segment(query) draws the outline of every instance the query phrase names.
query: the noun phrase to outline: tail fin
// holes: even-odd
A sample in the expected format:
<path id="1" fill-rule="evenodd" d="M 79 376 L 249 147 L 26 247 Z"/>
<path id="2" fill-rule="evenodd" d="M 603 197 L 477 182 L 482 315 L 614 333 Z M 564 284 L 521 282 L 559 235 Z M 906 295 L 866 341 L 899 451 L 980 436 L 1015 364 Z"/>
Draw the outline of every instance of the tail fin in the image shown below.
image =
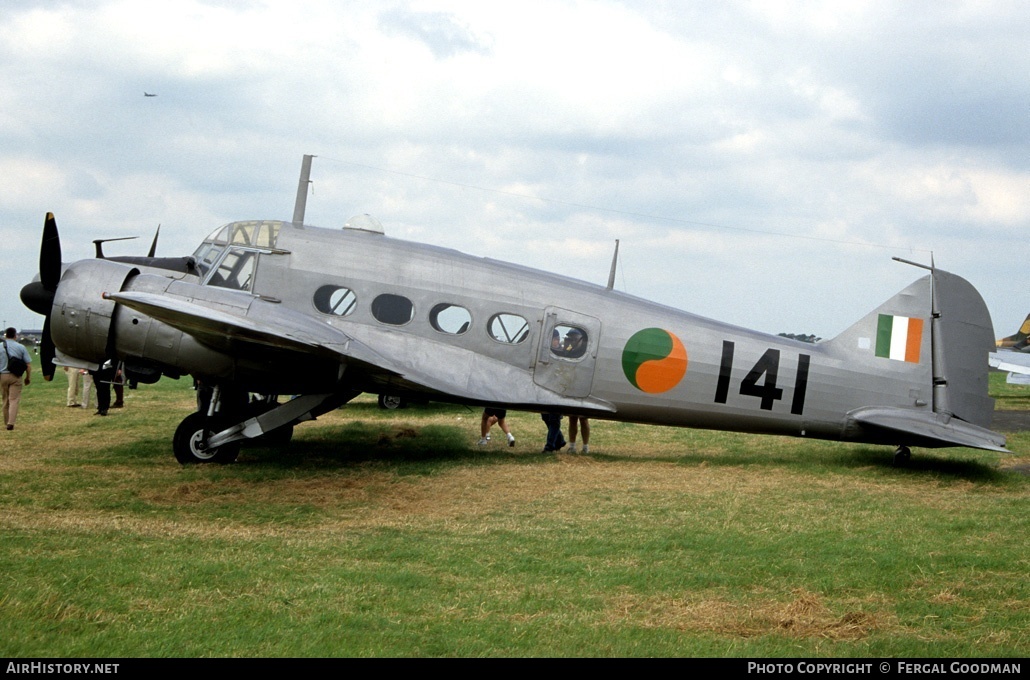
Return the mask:
<path id="1" fill-rule="evenodd" d="M 983 299 L 971 284 L 963 278 L 938 269 L 929 268 L 931 273 L 906 288 L 829 343 L 835 353 L 845 353 L 853 363 L 855 347 L 873 356 L 868 365 L 872 384 L 884 388 L 862 406 L 849 412 L 849 419 L 865 432 L 874 431 L 896 443 L 927 446 L 958 445 L 1004 451 L 1004 438 L 988 430 L 992 419 L 994 401 L 988 395 L 988 353 L 994 349 L 993 325 Z"/>
<path id="2" fill-rule="evenodd" d="M 1025 320 L 1017 332 L 1017 333 L 997 340 L 995 345 L 999 348 L 1009 348 L 1021 351 L 1030 346 L 1030 313 Z"/>
<path id="3" fill-rule="evenodd" d="M 994 348 L 994 331 L 989 312 L 979 292 L 965 279 L 941 270 L 935 270 L 933 274 L 935 284 L 934 289 L 934 368 L 935 396 L 940 392 L 940 399 L 935 398 L 934 411 L 950 413 L 962 420 L 988 428 L 992 419 L 994 400 L 988 397 L 988 372 L 987 356 Z"/>

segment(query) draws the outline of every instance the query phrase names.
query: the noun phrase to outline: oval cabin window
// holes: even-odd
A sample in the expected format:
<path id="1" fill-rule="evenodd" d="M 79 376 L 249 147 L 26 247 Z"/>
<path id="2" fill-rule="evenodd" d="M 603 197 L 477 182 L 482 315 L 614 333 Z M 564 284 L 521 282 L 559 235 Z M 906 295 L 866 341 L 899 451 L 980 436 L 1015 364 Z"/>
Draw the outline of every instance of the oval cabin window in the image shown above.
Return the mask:
<path id="1" fill-rule="evenodd" d="M 322 313 L 340 316 L 345 316 L 351 313 L 356 305 L 356 296 L 352 290 L 345 287 L 327 285 L 319 288 L 314 294 L 313 303 L 317 310 Z"/>
<path id="2" fill-rule="evenodd" d="M 413 303 L 408 298 L 394 294 L 381 294 L 375 298 L 372 304 L 372 313 L 375 319 L 385 324 L 394 325 L 404 325 L 412 320 L 414 313 Z"/>
<path id="3" fill-rule="evenodd" d="M 471 322 L 471 313 L 463 307 L 447 303 L 442 303 L 434 306 L 431 311 L 429 319 L 432 326 L 437 331 L 448 334 L 461 335 L 467 331 Z"/>
<path id="4" fill-rule="evenodd" d="M 488 323 L 488 331 L 493 339 L 504 344 L 518 344 L 526 340 L 529 334 L 529 325 L 526 319 L 518 315 L 506 313 L 493 315 Z"/>

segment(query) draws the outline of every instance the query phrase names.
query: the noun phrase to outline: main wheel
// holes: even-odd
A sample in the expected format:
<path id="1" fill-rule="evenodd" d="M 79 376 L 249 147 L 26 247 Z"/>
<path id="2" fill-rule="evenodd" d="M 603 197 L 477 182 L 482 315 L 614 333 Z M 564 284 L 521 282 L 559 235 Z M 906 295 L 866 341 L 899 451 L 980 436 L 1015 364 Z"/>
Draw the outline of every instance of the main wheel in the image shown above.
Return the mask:
<path id="1" fill-rule="evenodd" d="M 402 408 L 405 404 L 404 400 L 400 397 L 395 395 L 381 394 L 378 398 L 378 404 L 380 408 L 390 410 Z"/>
<path id="2" fill-rule="evenodd" d="M 181 464 L 207 463 L 211 462 L 223 464 L 230 463 L 236 460 L 240 447 L 239 442 L 231 442 L 216 448 L 210 448 L 206 444 L 211 435 L 218 431 L 217 422 L 199 411 L 185 418 L 177 428 L 173 438 L 173 451 L 176 458 Z"/>

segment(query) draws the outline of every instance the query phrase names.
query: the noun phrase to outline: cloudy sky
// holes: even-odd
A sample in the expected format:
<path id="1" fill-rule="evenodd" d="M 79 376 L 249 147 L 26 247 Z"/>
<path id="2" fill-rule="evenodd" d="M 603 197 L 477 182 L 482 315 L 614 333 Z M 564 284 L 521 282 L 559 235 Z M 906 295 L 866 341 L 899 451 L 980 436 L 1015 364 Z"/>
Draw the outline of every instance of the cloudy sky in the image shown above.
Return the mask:
<path id="1" fill-rule="evenodd" d="M 109 254 L 144 254 L 159 223 L 161 255 L 188 254 L 216 226 L 235 219 L 291 219 L 302 154 L 315 154 L 306 223 L 337 229 L 353 214 L 372 213 L 392 236 L 435 244 L 605 283 L 615 239 L 622 240 L 618 289 L 696 313 L 764 331 L 834 335 L 922 274 L 890 257 L 929 262 L 970 279 L 985 298 L 999 335 L 1012 333 L 1030 310 L 1030 10 L 1024 0 L 868 2 L 531 0 L 390 2 L 68 1 L 0 0 L 0 240 L 3 250 L 1 315 L 6 324 L 39 329 L 43 320 L 21 306 L 16 291 L 35 274 L 44 213 L 56 213 L 66 261 L 91 256 L 93 238 L 139 235 L 141 240 L 109 245 Z"/>

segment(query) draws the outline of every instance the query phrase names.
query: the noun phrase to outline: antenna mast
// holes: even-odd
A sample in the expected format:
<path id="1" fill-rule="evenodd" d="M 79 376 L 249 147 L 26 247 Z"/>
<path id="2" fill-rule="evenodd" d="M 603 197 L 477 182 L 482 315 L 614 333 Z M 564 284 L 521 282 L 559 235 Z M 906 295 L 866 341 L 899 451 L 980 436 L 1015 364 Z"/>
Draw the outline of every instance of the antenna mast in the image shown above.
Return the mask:
<path id="1" fill-rule="evenodd" d="M 303 225 L 306 207 L 306 201 L 310 179 L 310 172 L 313 155 L 303 155 L 302 165 L 296 198 L 293 219 L 293 223 L 298 226 Z"/>
<path id="2" fill-rule="evenodd" d="M 615 242 L 615 249 L 610 270 L 607 288 L 609 291 L 614 289 L 619 247 L 619 242 L 618 238 Z"/>

